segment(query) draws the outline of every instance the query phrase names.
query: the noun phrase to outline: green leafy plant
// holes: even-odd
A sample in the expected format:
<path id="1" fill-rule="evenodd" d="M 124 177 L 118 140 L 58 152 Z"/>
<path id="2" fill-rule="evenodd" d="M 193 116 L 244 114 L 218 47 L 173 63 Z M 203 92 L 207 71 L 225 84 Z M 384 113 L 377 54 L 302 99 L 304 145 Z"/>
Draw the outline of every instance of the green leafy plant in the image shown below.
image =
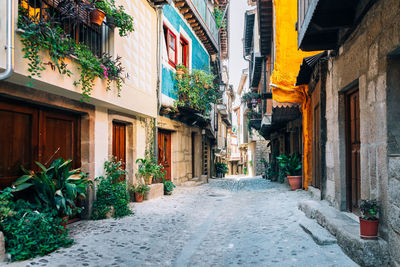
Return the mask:
<path id="1" fill-rule="evenodd" d="M 18 27 L 23 30 L 20 34 L 23 46 L 22 50 L 24 53 L 24 58 L 28 59 L 28 72 L 30 73 L 28 77 L 31 79 L 28 84 L 29 86 L 33 86 L 32 82 L 33 76 L 41 77 L 41 73 L 45 68 L 45 64 L 49 65 L 53 68 L 57 68 L 58 72 L 70 76 L 71 72 L 69 71 L 65 62 L 65 58 L 70 54 L 73 49 L 73 45 L 74 45 L 64 32 L 57 22 L 46 21 L 38 17 L 39 13 L 36 17 L 29 16 L 26 9 L 19 7 Z M 43 62 L 39 54 L 42 48 L 48 50 L 48 53 L 53 63 L 47 63 Z"/>
<path id="2" fill-rule="evenodd" d="M 168 195 L 172 194 L 173 191 L 175 187 L 176 187 L 172 181 L 166 181 L 165 178 L 162 178 L 163 183 L 164 187 L 164 194 Z"/>
<path id="3" fill-rule="evenodd" d="M 226 163 L 222 162 L 216 162 L 215 165 L 215 170 L 217 174 L 219 173 L 224 174 L 228 173 L 228 167 Z"/>
<path id="4" fill-rule="evenodd" d="M 96 178 L 96 181 L 98 184 L 96 195 L 96 199 L 93 205 L 92 219 L 97 220 L 106 218 L 109 212 L 113 211 L 112 217 L 119 218 L 132 214 L 132 212 L 129 208 L 129 195 L 127 190 L 127 186 L 124 178 L 127 173 L 123 168 L 121 162 L 117 161 L 114 158 L 109 161 L 106 161 L 104 165 L 106 176 Z"/>
<path id="5" fill-rule="evenodd" d="M 30 81 L 28 83 L 29 86 L 33 86 L 33 76 L 41 77 L 41 72 L 46 69 L 45 65 L 49 65 L 53 69 L 57 69 L 60 74 L 64 74 L 68 76 L 72 74 L 68 69 L 65 61 L 68 56 L 76 57 L 79 64 L 80 74 L 80 79 L 74 82 L 75 87 L 81 85 L 83 100 L 89 101 L 94 85 L 95 79 L 99 78 L 107 81 L 107 88 L 109 91 L 111 81 L 115 81 L 118 91 L 118 96 L 120 96 L 121 89 L 124 82 L 124 69 L 121 64 L 120 57 L 114 59 L 110 56 L 106 54 L 99 58 L 86 46 L 82 44 L 78 44 L 68 36 L 60 26 L 59 22 L 49 15 L 44 19 L 37 16 L 33 17 L 29 15 L 26 9 L 19 7 L 18 27 L 22 30 L 20 34 L 23 46 L 24 58 L 28 59 L 28 69 Z M 40 50 L 46 50 L 50 57 L 51 61 L 44 63 L 40 55 Z M 75 3 L 71 5 L 75 7 Z"/>
<path id="6" fill-rule="evenodd" d="M 145 195 L 147 191 L 148 192 L 150 189 L 150 187 L 146 185 L 140 184 L 136 186 L 136 188 L 135 186 L 133 190 L 136 194 L 137 193 L 141 195 Z"/>
<path id="7" fill-rule="evenodd" d="M 12 193 L 13 191 L 10 187 L 6 188 L 2 191 L 0 193 L 0 224 L 7 218 L 12 216 L 16 213 L 11 209 L 11 204 L 13 196 Z"/>
<path id="8" fill-rule="evenodd" d="M 224 11 L 217 7 L 214 7 L 214 17 L 216 21 L 216 25 L 217 29 L 225 29 L 226 27 L 226 19 L 224 17 Z"/>
<path id="9" fill-rule="evenodd" d="M 378 218 L 379 208 L 378 204 L 376 200 L 361 200 L 360 207 L 361 214 L 362 214 L 361 218 L 365 220 L 377 220 Z"/>
<path id="10" fill-rule="evenodd" d="M 301 159 L 295 154 L 293 154 L 289 156 L 283 154 L 278 157 L 275 158 L 278 160 L 280 167 L 284 172 L 285 173 L 290 176 L 295 176 L 300 174 L 302 166 L 301 161 Z"/>
<path id="11" fill-rule="evenodd" d="M 138 170 L 137 174 L 141 177 L 145 179 L 149 179 L 151 176 L 154 181 L 159 182 L 160 182 L 163 177 L 165 176 L 166 172 L 165 172 L 163 167 L 161 164 L 157 164 L 155 159 L 150 153 L 146 153 L 146 154 L 145 158 L 140 158 L 136 160 L 136 163 L 138 163 Z"/>
<path id="12" fill-rule="evenodd" d="M 191 73 L 183 66 L 180 66 L 184 73 L 182 76 L 178 75 L 174 76 L 176 81 L 175 85 L 177 89 L 177 99 L 175 102 L 175 107 L 188 107 L 200 112 L 204 115 L 207 115 L 211 109 L 212 105 L 216 103 L 221 93 L 218 91 L 218 87 L 214 83 L 215 75 L 212 74 L 206 71 L 194 69 Z"/>
<path id="13" fill-rule="evenodd" d="M 64 161 L 61 157 L 52 162 L 49 168 L 47 168 L 39 162 L 35 162 L 40 168 L 41 172 L 28 171 L 22 167 L 25 174 L 13 183 L 14 192 L 22 191 L 32 187 L 34 194 L 34 201 L 31 203 L 43 208 L 57 211 L 57 216 L 69 216 L 81 212 L 81 208 L 76 205 L 76 201 L 79 199 L 85 199 L 88 187 L 91 183 L 86 174 L 79 169 L 71 170 L 71 160 Z"/>
<path id="14" fill-rule="evenodd" d="M 51 211 L 43 212 L 26 207 L 15 210 L 15 214 L 4 219 L 1 223 L 1 230 L 4 234 L 6 247 L 6 252 L 10 254 L 12 261 L 24 260 L 38 255 L 43 256 L 61 247 L 71 246 L 73 240 L 68 238 L 67 230 L 62 225 L 63 220 L 58 217 L 54 217 Z"/>
<path id="15" fill-rule="evenodd" d="M 245 166 L 244 165 L 243 170 L 244 174 L 247 175 L 248 173 L 247 167 Z"/>
<path id="16" fill-rule="evenodd" d="M 259 94 L 252 91 L 249 91 L 242 95 L 241 100 L 242 103 L 245 103 L 250 101 L 254 99 L 258 99 L 262 97 Z"/>
<path id="17" fill-rule="evenodd" d="M 133 19 L 130 15 L 125 12 L 125 8 L 122 5 L 117 7 L 114 0 L 109 1 L 105 0 L 99 0 L 94 3 L 96 7 L 102 10 L 106 13 L 107 19 L 113 22 L 114 25 L 118 28 L 119 28 L 119 35 L 122 37 L 126 36 L 130 33 L 134 31 Z"/>

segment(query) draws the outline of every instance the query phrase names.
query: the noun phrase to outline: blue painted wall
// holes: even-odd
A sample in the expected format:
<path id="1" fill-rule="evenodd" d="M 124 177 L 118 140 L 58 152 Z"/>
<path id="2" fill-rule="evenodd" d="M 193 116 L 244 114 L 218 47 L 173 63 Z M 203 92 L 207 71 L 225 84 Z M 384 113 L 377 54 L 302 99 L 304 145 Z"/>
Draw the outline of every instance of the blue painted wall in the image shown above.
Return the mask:
<path id="1" fill-rule="evenodd" d="M 208 52 L 203 48 L 201 44 L 197 39 L 195 33 L 186 25 L 186 21 L 182 19 L 175 9 L 169 5 L 165 5 L 163 8 L 164 15 L 168 20 L 176 31 L 179 32 L 180 27 L 182 27 L 192 40 L 190 48 L 192 52 L 190 60 L 192 65 L 192 69 L 196 69 L 209 70 L 209 64 L 210 58 Z M 170 70 L 170 69 L 163 65 L 162 68 L 162 93 L 174 99 L 177 99 L 177 94 L 176 90 L 174 86 L 174 81 L 173 76 L 174 72 Z"/>

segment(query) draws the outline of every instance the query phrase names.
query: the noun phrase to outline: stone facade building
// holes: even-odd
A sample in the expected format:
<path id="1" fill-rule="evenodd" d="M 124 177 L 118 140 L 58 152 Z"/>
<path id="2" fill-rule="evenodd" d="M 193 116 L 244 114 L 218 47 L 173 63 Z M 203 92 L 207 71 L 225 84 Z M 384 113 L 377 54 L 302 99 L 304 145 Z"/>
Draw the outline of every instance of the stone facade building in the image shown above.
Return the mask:
<path id="1" fill-rule="evenodd" d="M 400 144 L 399 104 L 400 98 L 400 2 L 396 0 L 383 0 L 379 1 L 355 1 L 352 6 L 346 6 L 345 0 L 332 6 L 326 3 L 330 1 L 315 1 L 306 5 L 303 1 L 299 1 L 299 7 L 305 7 L 299 14 L 298 28 L 299 34 L 299 47 L 304 50 L 329 50 L 325 59 L 314 67 L 311 80 L 321 91 L 321 99 L 326 107 L 326 123 L 321 129 L 326 137 L 322 144 L 327 147 L 321 167 L 320 185 L 321 198 L 327 200 L 340 211 L 349 211 L 359 216 L 360 199 L 377 199 L 380 205 L 379 226 L 379 241 L 381 249 L 374 249 L 371 256 L 377 261 L 373 264 L 391 264 L 395 266 L 400 265 Z M 347 16 L 339 16 L 339 6 L 348 8 Z M 336 21 L 337 25 L 323 26 L 330 21 Z M 355 256 L 358 263 L 365 264 L 360 257 Z M 312 23 L 320 23 L 319 28 L 312 27 Z M 385 250 L 389 251 L 390 258 L 385 258 Z"/>

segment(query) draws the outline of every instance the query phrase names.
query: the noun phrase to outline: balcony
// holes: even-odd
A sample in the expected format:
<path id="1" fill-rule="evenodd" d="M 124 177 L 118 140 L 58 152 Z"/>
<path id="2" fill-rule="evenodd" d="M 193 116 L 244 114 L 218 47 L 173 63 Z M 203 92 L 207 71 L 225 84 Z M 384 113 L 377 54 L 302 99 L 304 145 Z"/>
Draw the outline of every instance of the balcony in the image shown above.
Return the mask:
<path id="1" fill-rule="evenodd" d="M 348 37 L 356 25 L 358 24 L 369 9 L 377 0 L 367 0 L 363 1 L 359 0 L 338 0 L 334 1 L 328 0 L 298 0 L 298 20 L 297 24 L 298 36 L 298 47 L 304 51 L 330 50 L 338 48 Z"/>
<path id="2" fill-rule="evenodd" d="M 219 49 L 219 32 L 217 28 L 215 19 L 212 11 L 208 7 L 207 0 L 174 0 L 176 9 L 177 7 L 180 12 L 190 25 L 200 39 L 204 44 L 206 48 L 210 54 L 214 54 L 218 53 Z"/>

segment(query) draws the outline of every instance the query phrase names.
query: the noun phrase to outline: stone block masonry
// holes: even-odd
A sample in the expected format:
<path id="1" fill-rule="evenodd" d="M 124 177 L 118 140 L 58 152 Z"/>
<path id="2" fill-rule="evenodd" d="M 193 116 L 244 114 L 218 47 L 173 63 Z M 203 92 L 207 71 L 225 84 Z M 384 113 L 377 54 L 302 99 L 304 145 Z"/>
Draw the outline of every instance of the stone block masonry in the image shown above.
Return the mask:
<path id="1" fill-rule="evenodd" d="M 5 259 L 5 245 L 4 236 L 2 232 L 0 232 L 0 262 L 3 262 Z"/>
<path id="2" fill-rule="evenodd" d="M 162 183 L 157 183 L 155 184 L 149 185 L 150 189 L 150 190 L 146 192 L 145 197 L 144 195 L 145 200 L 149 200 L 158 198 L 164 195 L 164 187 Z"/>
<path id="3" fill-rule="evenodd" d="M 262 175 L 265 173 L 265 169 L 264 165 L 261 161 L 262 158 L 267 159 L 265 160 L 269 161 L 270 148 L 268 147 L 269 141 L 263 140 L 261 140 L 256 142 L 256 157 L 255 167 L 256 175 Z"/>

